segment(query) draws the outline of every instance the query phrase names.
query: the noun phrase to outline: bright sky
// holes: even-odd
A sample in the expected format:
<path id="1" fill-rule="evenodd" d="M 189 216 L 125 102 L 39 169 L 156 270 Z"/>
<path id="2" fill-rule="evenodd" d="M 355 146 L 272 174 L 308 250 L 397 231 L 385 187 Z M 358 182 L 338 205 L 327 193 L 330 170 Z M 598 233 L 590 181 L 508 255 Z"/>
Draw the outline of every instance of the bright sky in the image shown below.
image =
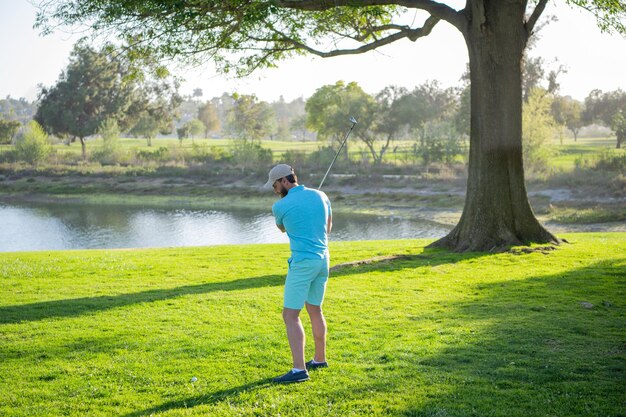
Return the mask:
<path id="1" fill-rule="evenodd" d="M 466 48 L 460 33 L 444 22 L 440 22 L 429 36 L 413 42 L 403 40 L 376 51 L 357 56 L 330 58 L 303 57 L 282 63 L 278 69 L 260 71 L 243 80 L 226 79 L 215 72 L 209 63 L 201 68 L 182 70 L 178 73 L 188 81 L 182 86 L 182 93 L 189 94 L 196 88 L 202 88 L 204 100 L 227 93 L 256 94 L 261 100 L 274 101 L 281 95 L 288 101 L 300 97 L 309 98 L 317 88 L 340 80 L 357 82 L 368 92 L 373 94 L 390 85 L 400 85 L 410 89 L 428 80 L 438 80 L 445 87 L 458 85 L 460 77 L 466 68 L 467 56 Z M 544 13 L 543 22 L 549 14 L 557 16 L 559 21 L 550 24 L 541 31 L 541 38 L 530 56 L 541 56 L 554 68 L 564 64 L 568 72 L 560 77 L 561 93 L 582 100 L 595 88 L 606 91 L 618 89 L 626 90 L 626 38 L 619 35 L 602 34 L 597 27 L 593 16 L 581 9 L 571 9 L 560 0 L 551 2 Z M 68 62 L 69 53 L 78 36 L 58 32 L 42 38 L 33 27 L 36 9 L 28 0 L 0 0 L 0 97 L 36 99 L 38 84 L 53 85 Z"/>

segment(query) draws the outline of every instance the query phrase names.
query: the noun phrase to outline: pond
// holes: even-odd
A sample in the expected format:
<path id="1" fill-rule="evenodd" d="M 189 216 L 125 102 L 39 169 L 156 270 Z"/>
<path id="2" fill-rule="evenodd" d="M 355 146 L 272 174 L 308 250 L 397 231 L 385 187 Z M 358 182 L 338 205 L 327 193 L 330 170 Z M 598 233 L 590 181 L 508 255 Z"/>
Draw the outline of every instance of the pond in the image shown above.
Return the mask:
<path id="1" fill-rule="evenodd" d="M 105 248 L 124 248 L 202 246 L 229 244 L 274 243 L 287 243 L 289 238 L 276 228 L 271 212 L 263 212 L 244 210 L 223 211 L 170 208 L 150 208 L 131 206 L 54 203 L 0 203 L 0 252 Z M 341 241 L 416 238 L 434 238 L 444 236 L 449 230 L 448 226 L 432 222 L 373 216 L 339 214 L 335 213 L 330 241 Z"/>

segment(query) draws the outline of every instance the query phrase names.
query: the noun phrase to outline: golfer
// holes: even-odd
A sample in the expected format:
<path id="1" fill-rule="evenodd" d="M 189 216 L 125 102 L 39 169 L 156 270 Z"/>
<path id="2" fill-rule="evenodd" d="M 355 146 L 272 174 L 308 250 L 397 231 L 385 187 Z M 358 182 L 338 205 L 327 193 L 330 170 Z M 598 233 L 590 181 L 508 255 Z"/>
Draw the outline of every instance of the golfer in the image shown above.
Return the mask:
<path id="1" fill-rule="evenodd" d="M 329 266 L 328 235 L 332 228 L 331 204 L 325 193 L 298 184 L 296 175 L 290 165 L 278 164 L 270 170 L 266 188 L 273 187 L 275 193 L 282 197 L 272 207 L 277 227 L 288 235 L 290 242 L 291 256 L 288 261 L 289 267 L 285 283 L 283 316 L 293 360 L 293 369 L 273 380 L 278 383 L 301 382 L 309 379 L 308 370 L 327 367 L 326 356 L 326 323 L 321 307 L 329 274 Z M 315 355 L 313 359 L 305 363 L 304 349 L 306 336 L 298 314 L 305 305 L 311 322 L 315 345 Z"/>

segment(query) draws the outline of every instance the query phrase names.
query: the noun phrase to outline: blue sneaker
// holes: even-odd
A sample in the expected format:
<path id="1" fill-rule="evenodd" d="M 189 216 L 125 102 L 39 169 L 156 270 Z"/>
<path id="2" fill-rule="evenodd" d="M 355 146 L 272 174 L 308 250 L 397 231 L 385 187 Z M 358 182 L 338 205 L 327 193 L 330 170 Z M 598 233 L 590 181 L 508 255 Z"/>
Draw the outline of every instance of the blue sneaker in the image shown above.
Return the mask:
<path id="1" fill-rule="evenodd" d="M 328 367 L 328 363 L 326 362 L 315 362 L 312 360 L 305 363 L 307 371 L 308 370 L 312 370 L 322 368 L 326 368 Z"/>
<path id="2" fill-rule="evenodd" d="M 303 382 L 309 380 L 309 376 L 307 371 L 305 370 L 300 371 L 296 372 L 291 370 L 285 374 L 275 378 L 273 380 L 274 383 L 284 383 Z"/>

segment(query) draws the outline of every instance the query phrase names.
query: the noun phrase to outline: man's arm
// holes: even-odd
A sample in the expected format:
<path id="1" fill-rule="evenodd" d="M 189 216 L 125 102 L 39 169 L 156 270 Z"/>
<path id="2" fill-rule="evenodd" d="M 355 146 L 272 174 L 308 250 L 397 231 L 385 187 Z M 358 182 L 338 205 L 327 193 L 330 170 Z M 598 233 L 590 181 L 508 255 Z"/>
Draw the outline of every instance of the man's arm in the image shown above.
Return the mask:
<path id="1" fill-rule="evenodd" d="M 286 231 L 284 225 L 277 225 L 278 229 L 282 232 L 285 233 Z"/>
<path id="2" fill-rule="evenodd" d="M 327 234 L 330 234 L 332 227 L 332 216 L 329 215 L 328 217 L 327 228 Z"/>

